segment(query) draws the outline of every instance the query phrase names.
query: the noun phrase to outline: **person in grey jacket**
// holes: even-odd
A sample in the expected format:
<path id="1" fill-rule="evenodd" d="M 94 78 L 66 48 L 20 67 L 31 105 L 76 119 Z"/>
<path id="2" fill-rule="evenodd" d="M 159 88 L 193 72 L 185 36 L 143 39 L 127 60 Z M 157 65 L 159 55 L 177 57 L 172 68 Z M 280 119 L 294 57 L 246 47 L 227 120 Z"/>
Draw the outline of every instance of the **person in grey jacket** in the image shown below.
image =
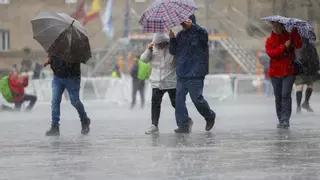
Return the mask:
<path id="1" fill-rule="evenodd" d="M 144 133 L 150 134 L 159 132 L 158 127 L 159 120 L 161 108 L 161 104 L 163 96 L 167 91 L 172 105 L 175 109 L 176 89 L 176 70 L 174 57 L 169 53 L 169 38 L 167 34 L 157 33 L 153 35 L 152 43 L 148 44 L 148 46 L 144 53 L 141 55 L 140 59 L 145 62 L 151 62 L 152 69 L 150 77 L 150 81 L 152 86 L 152 99 L 151 116 L 152 124 L 150 128 Z M 189 129 L 192 125 L 192 121 L 189 117 Z"/>

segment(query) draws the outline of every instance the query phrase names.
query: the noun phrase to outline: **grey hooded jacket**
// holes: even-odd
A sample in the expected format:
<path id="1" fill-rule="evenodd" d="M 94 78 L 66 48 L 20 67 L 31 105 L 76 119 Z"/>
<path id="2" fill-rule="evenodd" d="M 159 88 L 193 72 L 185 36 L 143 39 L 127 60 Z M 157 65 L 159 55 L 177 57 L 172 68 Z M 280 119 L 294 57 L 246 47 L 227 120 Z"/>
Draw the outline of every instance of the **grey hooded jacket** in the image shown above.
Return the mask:
<path id="1" fill-rule="evenodd" d="M 159 49 L 154 45 L 156 44 L 164 42 L 168 42 L 169 44 L 169 39 L 168 35 L 159 33 L 157 33 L 153 35 L 153 39 L 152 43 L 154 44 L 153 49 L 152 51 L 148 49 L 146 49 L 144 53 L 141 55 L 140 59 L 145 62 L 151 62 L 152 69 L 151 72 L 150 78 L 149 78 L 152 85 L 152 88 L 167 89 L 175 89 L 176 87 L 176 70 L 174 58 L 169 52 L 169 45 L 168 45 L 163 49 Z"/>

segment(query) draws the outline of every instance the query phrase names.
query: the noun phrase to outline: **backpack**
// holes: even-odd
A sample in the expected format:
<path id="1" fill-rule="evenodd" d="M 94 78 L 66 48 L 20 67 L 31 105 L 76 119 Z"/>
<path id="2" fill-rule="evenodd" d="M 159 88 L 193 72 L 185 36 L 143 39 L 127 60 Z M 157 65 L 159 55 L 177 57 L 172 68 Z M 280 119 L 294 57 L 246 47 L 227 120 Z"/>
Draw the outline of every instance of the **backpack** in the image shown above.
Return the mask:
<path id="1" fill-rule="evenodd" d="M 7 102 L 12 103 L 14 97 L 10 88 L 9 83 L 9 78 L 10 77 L 7 76 L 3 77 L 0 81 L 0 90 L 3 97 Z"/>
<path id="2" fill-rule="evenodd" d="M 144 80 L 148 79 L 151 73 L 151 64 L 150 62 L 148 63 L 143 62 L 142 60 L 138 60 L 138 73 L 137 78 L 140 80 Z"/>

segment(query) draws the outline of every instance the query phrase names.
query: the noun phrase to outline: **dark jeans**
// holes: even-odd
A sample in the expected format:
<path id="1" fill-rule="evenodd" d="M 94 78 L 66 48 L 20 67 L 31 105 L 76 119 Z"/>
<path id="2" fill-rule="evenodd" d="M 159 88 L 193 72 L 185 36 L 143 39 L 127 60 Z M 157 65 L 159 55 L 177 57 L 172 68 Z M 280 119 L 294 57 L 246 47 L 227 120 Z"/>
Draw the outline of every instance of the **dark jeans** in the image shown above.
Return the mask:
<path id="1" fill-rule="evenodd" d="M 25 94 L 23 99 L 20 101 L 14 103 L 15 106 L 14 109 L 8 106 L 4 105 L 2 105 L 2 109 L 8 111 L 17 111 L 21 110 L 22 104 L 27 101 L 29 101 L 29 105 L 27 106 L 26 110 L 32 110 L 32 109 L 34 106 L 37 100 L 37 97 L 33 95 L 31 95 Z"/>
<path id="2" fill-rule="evenodd" d="M 29 104 L 26 109 L 29 110 L 31 110 L 34 106 L 37 100 L 37 97 L 33 95 L 31 95 L 25 94 L 23 100 L 19 101 L 15 103 L 15 109 L 16 109 L 20 110 L 23 103 L 27 101 L 29 101 Z"/>
<path id="3" fill-rule="evenodd" d="M 280 123 L 289 122 L 291 116 L 292 108 L 292 100 L 291 95 L 292 89 L 295 79 L 295 75 L 289 75 L 282 78 L 275 77 L 271 77 L 271 82 L 273 86 L 275 99 L 276 109 L 277 116 Z"/>
<path id="4" fill-rule="evenodd" d="M 71 103 L 76 109 L 80 117 L 81 122 L 82 121 L 88 118 L 83 105 L 79 98 L 81 78 L 80 77 L 68 78 L 60 78 L 56 76 L 55 75 L 52 81 L 52 124 L 56 124 L 59 125 L 60 117 L 60 106 L 62 95 L 65 89 L 67 90 L 70 98 Z"/>
<path id="5" fill-rule="evenodd" d="M 163 96 L 167 91 L 172 105 L 175 109 L 176 90 L 177 89 L 173 89 L 161 90 L 157 88 L 153 88 L 152 91 L 152 101 L 151 114 L 152 124 L 158 127 L 159 119 L 160 118 L 161 106 Z"/>
<path id="6" fill-rule="evenodd" d="M 179 79 L 177 80 L 176 95 L 176 107 L 175 112 L 177 123 L 178 126 L 184 128 L 188 127 L 188 121 L 189 117 L 188 112 L 186 105 L 186 96 L 189 92 L 191 99 L 199 113 L 206 119 L 204 120 L 210 120 L 215 117 L 215 112 L 211 110 L 207 102 L 204 98 L 203 95 L 204 79 Z"/>
<path id="7" fill-rule="evenodd" d="M 132 100 L 131 107 L 134 107 L 136 103 L 136 96 L 138 91 L 139 91 L 141 100 L 141 105 L 143 108 L 145 101 L 145 81 L 142 81 L 137 79 L 133 79 L 132 84 L 133 88 L 132 86 Z"/>

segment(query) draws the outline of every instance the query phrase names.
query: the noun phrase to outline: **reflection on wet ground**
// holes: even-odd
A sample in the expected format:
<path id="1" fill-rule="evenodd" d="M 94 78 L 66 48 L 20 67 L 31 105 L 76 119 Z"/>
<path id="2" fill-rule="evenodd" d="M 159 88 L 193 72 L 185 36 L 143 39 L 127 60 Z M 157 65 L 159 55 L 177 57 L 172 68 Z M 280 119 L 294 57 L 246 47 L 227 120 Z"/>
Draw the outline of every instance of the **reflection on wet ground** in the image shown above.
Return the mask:
<path id="1" fill-rule="evenodd" d="M 290 180 L 310 180 L 320 179 L 320 150 L 319 145 L 320 137 L 319 122 L 316 114 L 312 115 L 293 115 L 291 130 L 279 130 L 275 128 L 276 124 L 272 101 L 266 101 L 263 105 L 252 103 L 242 104 L 239 110 L 239 104 L 233 103 L 215 105 L 219 116 L 215 129 L 211 132 L 204 132 L 204 122 L 191 107 L 189 112 L 194 116 L 195 125 L 192 134 L 186 135 L 173 134 L 175 123 L 172 119 L 173 112 L 170 106 L 164 107 L 160 127 L 160 134 L 151 136 L 144 135 L 144 131 L 148 125 L 149 109 L 131 111 L 127 109 L 108 109 L 93 107 L 87 107 L 93 119 L 92 132 L 88 137 L 79 135 L 80 125 L 76 118 L 74 110 L 68 106 L 64 108 L 65 112 L 64 119 L 61 123 L 61 137 L 45 137 L 43 134 L 48 127 L 49 107 L 38 106 L 39 113 L 33 114 L 3 114 L 4 120 L 0 122 L 2 131 L 0 133 L 0 179 L 18 180 L 23 179 L 41 180 L 48 179 L 78 180 L 97 179 L 137 179 L 141 180 L 162 179 L 174 180 L 197 179 L 215 179 Z"/>

